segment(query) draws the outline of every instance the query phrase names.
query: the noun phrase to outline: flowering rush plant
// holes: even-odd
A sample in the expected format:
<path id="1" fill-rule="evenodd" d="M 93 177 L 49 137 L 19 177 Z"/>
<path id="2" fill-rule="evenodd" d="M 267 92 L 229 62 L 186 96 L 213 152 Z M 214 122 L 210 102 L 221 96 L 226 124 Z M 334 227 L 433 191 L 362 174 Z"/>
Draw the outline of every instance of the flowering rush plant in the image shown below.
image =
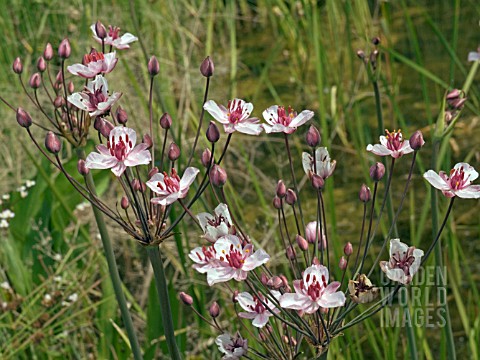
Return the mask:
<path id="1" fill-rule="evenodd" d="M 349 328 L 372 316 L 386 306 L 402 287 L 410 284 L 437 244 L 455 198 L 480 198 L 480 187 L 472 184 L 479 174 L 467 163 L 458 163 L 449 174 L 428 170 L 423 177 L 451 200 L 444 222 L 426 251 L 417 248 L 407 239 L 394 238 L 392 234 L 410 184 L 417 154 L 425 144 L 422 133 L 416 130 L 407 141 L 401 130 L 385 131 L 377 144 L 367 146 L 368 155 L 391 159 L 390 167 L 376 161 L 370 168 L 370 184 L 361 184 L 358 199 L 363 205 L 358 244 L 344 243 L 343 255 L 336 259 L 331 249 L 332 226 L 328 223 L 324 188 L 334 183 L 337 164 L 331 157 L 329 146 L 322 146 L 320 133 L 314 124 L 316 116 L 312 110 L 295 111 L 292 107 L 274 104 L 260 112 L 263 118 L 255 117 L 253 104 L 243 99 L 208 99 L 207 95 L 214 71 L 214 62 L 208 57 L 200 64 L 200 73 L 206 80 L 204 100 L 193 145 L 186 152 L 173 142 L 173 119 L 168 113 L 158 114 L 153 110 L 153 84 L 160 71 L 160 63 L 154 55 L 148 61 L 147 70 L 151 80 L 148 99 L 149 111 L 148 131 L 142 135 L 129 126 L 129 116 L 120 104 L 127 95 L 115 89 L 115 72 L 121 51 L 128 49 L 138 39 L 130 33 L 121 34 L 120 28 L 96 22 L 91 28 L 97 48 L 82 56 L 82 62 L 66 66 L 72 55 L 69 39 L 63 39 L 55 53 L 51 44 L 47 44 L 37 63 L 37 71 L 30 75 L 27 86 L 23 81 L 24 67 L 19 57 L 12 66 L 35 112 L 34 117 L 23 107 L 16 107 L 1 98 L 15 113 L 18 124 L 25 129 L 35 146 L 68 180 L 74 189 L 93 205 L 121 312 L 135 360 L 143 357 L 126 304 L 103 217 L 107 217 L 146 249 L 153 268 L 169 355 L 173 360 L 182 358 L 176 342 L 161 249 L 162 244 L 170 238 L 180 221 L 189 217 L 201 242 L 187 250 L 192 268 L 204 278 L 205 286 L 222 288 L 229 295 L 237 322 L 222 323 L 219 302 L 213 302 L 208 311 L 210 319 L 194 306 L 194 293 L 179 292 L 179 299 L 218 332 L 215 342 L 224 359 L 257 358 L 291 359 L 325 357 L 334 338 Z M 288 180 L 277 180 L 271 209 L 278 221 L 278 243 L 268 246 L 249 234 L 247 225 L 238 221 L 237 211 L 224 190 L 229 174 L 223 161 L 234 136 L 260 136 L 264 131 L 266 137 L 284 136 L 280 149 L 288 158 L 290 173 Z M 395 162 L 411 157 L 410 171 L 405 182 L 405 188 L 386 237 L 376 234 L 392 187 Z M 91 173 L 97 171 L 108 171 L 119 189 L 115 204 L 97 194 Z M 64 165 L 68 154 L 61 149 L 67 146 L 76 149 L 78 175 L 69 173 Z M 201 212 L 196 204 L 207 189 L 212 190 L 216 200 L 211 209 Z M 291 151 L 290 138 L 301 132 L 306 133 L 303 153 L 296 156 Z M 380 287 L 374 270 L 390 279 L 392 287 Z M 31 129 L 35 125 L 46 133 L 43 147 Z M 362 58 L 374 72 L 378 49 L 371 56 Z M 200 152 L 196 148 L 203 130 L 209 147 Z M 458 116 L 464 101 L 457 101 L 449 116 Z M 302 167 L 307 186 L 300 188 L 297 178 Z M 381 247 L 372 263 L 370 257 L 373 243 Z M 301 206 L 309 200 L 316 212 L 310 212 Z M 464 97 L 454 90 L 446 98 Z M 214 121 L 204 124 L 207 112 Z M 380 200 L 380 211 L 375 218 L 375 207 Z M 222 131 L 226 138 L 219 150 Z M 160 131 L 163 137 L 158 143 L 155 138 Z M 56 55 L 60 65 L 57 69 L 53 60 Z M 385 183 L 382 195 L 379 185 Z"/>

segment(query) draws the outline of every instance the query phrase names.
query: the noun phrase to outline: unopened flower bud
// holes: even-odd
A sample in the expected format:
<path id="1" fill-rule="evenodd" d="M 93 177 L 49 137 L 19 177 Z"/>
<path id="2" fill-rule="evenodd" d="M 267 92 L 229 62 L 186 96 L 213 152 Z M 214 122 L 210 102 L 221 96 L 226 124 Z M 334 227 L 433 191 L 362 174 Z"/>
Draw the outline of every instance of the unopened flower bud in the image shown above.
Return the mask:
<path id="1" fill-rule="evenodd" d="M 65 101 L 63 96 L 60 95 L 55 98 L 53 103 L 55 108 L 59 108 L 63 106 L 64 104 L 65 106 Z"/>
<path id="2" fill-rule="evenodd" d="M 58 154 L 61 148 L 61 143 L 60 139 L 52 132 L 50 131 L 46 133 L 45 142 L 45 146 L 49 152 L 50 152 L 54 154 Z"/>
<path id="3" fill-rule="evenodd" d="M 282 285 L 283 287 L 287 287 L 288 285 L 288 280 L 285 275 L 282 274 L 280 275 L 279 276 L 282 281 Z"/>
<path id="4" fill-rule="evenodd" d="M 85 160 L 81 159 L 79 159 L 77 163 L 77 169 L 80 175 L 85 176 L 89 173 L 90 170 L 86 166 Z"/>
<path id="5" fill-rule="evenodd" d="M 57 73 L 56 78 L 56 85 L 57 83 L 59 87 L 60 86 L 63 84 L 63 75 L 61 70 L 60 69 Z"/>
<path id="6" fill-rule="evenodd" d="M 107 120 L 103 119 L 102 125 L 100 128 L 100 132 L 105 138 L 109 138 L 109 136 L 112 129 L 113 131 L 114 126 L 112 123 Z"/>
<path id="7" fill-rule="evenodd" d="M 212 60 L 208 55 L 203 61 L 200 67 L 200 71 L 202 75 L 206 77 L 210 77 L 213 75 L 214 71 L 214 64 Z"/>
<path id="8" fill-rule="evenodd" d="M 131 185 L 132 183 L 132 188 L 136 191 L 140 191 L 142 187 L 141 182 L 141 181 L 135 178 L 134 180 L 133 178 Z"/>
<path id="9" fill-rule="evenodd" d="M 313 222 L 308 223 L 305 228 L 305 239 L 306 239 L 308 243 L 310 243 L 314 244 L 318 237 L 319 243 L 322 239 L 322 237 L 320 232 L 320 228 L 317 223 L 316 221 L 311 221 Z"/>
<path id="10" fill-rule="evenodd" d="M 220 308 L 217 302 L 213 302 L 209 309 L 209 313 L 212 318 L 214 318 L 218 317 L 220 312 Z"/>
<path id="11" fill-rule="evenodd" d="M 342 256 L 339 262 L 339 267 L 341 270 L 345 270 L 347 266 L 347 261 L 344 256 Z"/>
<path id="12" fill-rule="evenodd" d="M 179 296 L 181 300 L 185 305 L 190 306 L 193 304 L 193 298 L 189 295 L 184 292 L 181 292 L 180 291 Z"/>
<path id="13" fill-rule="evenodd" d="M 17 74 L 21 74 L 23 70 L 23 65 L 21 60 L 20 57 L 17 57 L 14 61 L 12 67 L 13 71 Z"/>
<path id="14" fill-rule="evenodd" d="M 448 93 L 447 92 L 446 98 L 447 100 L 451 100 L 459 98 L 462 94 L 462 91 L 457 89 L 453 89 L 453 90 Z"/>
<path id="15" fill-rule="evenodd" d="M 29 86 L 34 89 L 38 89 L 40 87 L 41 83 L 41 77 L 39 73 L 33 73 L 29 80 Z"/>
<path id="16" fill-rule="evenodd" d="M 168 157 L 170 161 L 176 161 L 180 156 L 180 149 L 176 143 L 172 142 L 170 145 L 168 152 Z"/>
<path id="17" fill-rule="evenodd" d="M 385 174 L 385 168 L 383 164 L 378 162 L 376 164 L 371 166 L 370 169 L 370 176 L 373 181 L 377 182 L 381 180 Z"/>
<path id="18" fill-rule="evenodd" d="M 53 49 L 51 44 L 49 43 L 47 43 L 45 49 L 43 53 L 43 57 L 44 57 L 46 61 L 50 61 L 53 57 Z"/>
<path id="19" fill-rule="evenodd" d="M 94 124 L 93 124 L 95 131 L 96 129 L 99 133 L 100 131 L 100 130 L 103 125 L 103 120 L 104 122 L 103 118 L 99 117 L 96 117 L 94 121 Z"/>
<path id="20" fill-rule="evenodd" d="M 422 132 L 420 130 L 416 130 L 412 135 L 409 140 L 410 147 L 414 150 L 416 151 L 420 149 L 425 143 Z"/>
<path id="21" fill-rule="evenodd" d="M 318 258 L 316 257 L 315 256 L 312 260 L 312 265 L 321 265 L 321 264 Z"/>
<path id="22" fill-rule="evenodd" d="M 374 37 L 372 40 L 372 44 L 376 46 L 378 46 L 380 43 L 380 38 L 378 37 Z"/>
<path id="23" fill-rule="evenodd" d="M 201 158 L 202 165 L 205 167 L 208 167 L 210 163 L 211 159 L 211 152 L 207 147 L 203 152 Z"/>
<path id="24" fill-rule="evenodd" d="M 125 125 L 126 124 L 128 120 L 128 116 L 126 111 L 120 106 L 119 106 L 116 111 L 116 118 L 119 124 Z"/>
<path id="25" fill-rule="evenodd" d="M 147 145 L 147 149 L 150 149 L 153 145 L 152 139 L 149 134 L 144 134 L 142 138 L 142 143 L 143 143 Z"/>
<path id="26" fill-rule="evenodd" d="M 239 291 L 237 290 L 235 290 L 232 295 L 232 301 L 233 303 L 237 303 L 238 301 L 237 296 L 238 298 Z"/>
<path id="27" fill-rule="evenodd" d="M 66 38 L 62 40 L 59 46 L 58 53 L 59 57 L 63 59 L 69 58 L 71 53 L 71 47 L 68 39 Z"/>
<path id="28" fill-rule="evenodd" d="M 209 142 L 214 143 L 215 143 L 219 140 L 220 136 L 220 133 L 218 128 L 216 124 L 212 121 L 211 121 L 208 127 L 206 134 L 206 136 Z"/>
<path id="29" fill-rule="evenodd" d="M 359 200 L 365 203 L 369 202 L 371 198 L 371 192 L 369 188 L 364 184 L 363 183 L 359 192 Z"/>
<path id="30" fill-rule="evenodd" d="M 164 129 L 168 129 L 170 128 L 172 124 L 172 120 L 171 116 L 167 113 L 164 113 L 160 119 L 160 126 Z"/>
<path id="31" fill-rule="evenodd" d="M 294 246 L 288 246 L 286 249 L 286 257 L 291 260 L 295 259 L 296 257 L 296 250 L 292 247 Z"/>
<path id="32" fill-rule="evenodd" d="M 267 285 L 269 287 L 273 289 L 278 289 L 282 287 L 283 285 L 283 280 L 278 276 L 274 276 L 268 280 Z"/>
<path id="33" fill-rule="evenodd" d="M 148 173 L 148 178 L 154 177 L 152 176 L 156 174 L 159 173 L 159 169 L 157 167 L 153 167 Z"/>
<path id="34" fill-rule="evenodd" d="M 265 273 L 262 273 L 260 277 L 260 280 L 263 285 L 267 286 L 269 278 L 268 277 Z"/>
<path id="35" fill-rule="evenodd" d="M 46 69 L 46 62 L 45 60 L 42 56 L 38 58 L 37 63 L 37 68 L 39 72 L 44 72 Z"/>
<path id="36" fill-rule="evenodd" d="M 313 148 L 317 147 L 320 143 L 321 141 L 321 137 L 319 132 L 317 128 L 313 125 L 311 125 L 306 135 L 306 141 L 309 146 Z"/>
<path id="37" fill-rule="evenodd" d="M 129 206 L 129 201 L 127 197 L 127 196 L 124 195 L 121 199 L 120 204 L 122 208 L 122 209 L 126 210 Z"/>
<path id="38" fill-rule="evenodd" d="M 296 202 L 297 201 L 297 197 L 296 193 L 291 189 L 288 189 L 286 195 L 285 200 L 287 203 L 288 204 L 293 206 Z"/>
<path id="39" fill-rule="evenodd" d="M 465 97 L 463 98 L 459 98 L 449 101 L 449 105 L 455 109 L 459 109 L 463 108 L 464 105 L 467 100 L 467 98 Z"/>
<path id="40" fill-rule="evenodd" d="M 32 124 L 32 119 L 29 113 L 24 110 L 24 109 L 19 107 L 16 112 L 16 118 L 19 125 L 25 128 L 27 128 L 31 126 Z"/>
<path id="41" fill-rule="evenodd" d="M 104 39 L 107 37 L 107 32 L 105 26 L 98 20 L 95 25 L 95 32 L 97 37 L 103 40 Z"/>
<path id="42" fill-rule="evenodd" d="M 70 81 L 67 86 L 67 90 L 71 95 L 74 91 L 74 83 L 71 81 Z"/>
<path id="43" fill-rule="evenodd" d="M 226 183 L 227 179 L 227 174 L 225 170 L 218 165 L 216 164 L 211 168 L 210 173 L 210 180 L 213 185 L 217 187 L 221 187 Z"/>
<path id="44" fill-rule="evenodd" d="M 264 333 L 260 332 L 259 335 L 260 338 L 262 342 L 266 342 L 268 339 L 267 335 Z"/>
<path id="45" fill-rule="evenodd" d="M 365 54 L 363 50 L 357 50 L 356 54 L 357 56 L 358 57 L 363 60 L 365 59 Z"/>
<path id="46" fill-rule="evenodd" d="M 324 185 L 324 180 L 322 176 L 312 173 L 311 178 L 311 183 L 313 188 L 317 190 L 319 190 L 323 189 Z"/>
<path id="47" fill-rule="evenodd" d="M 306 239 L 300 235 L 297 234 L 296 236 L 296 240 L 297 244 L 302 251 L 306 251 L 308 248 L 308 243 Z"/>
<path id="48" fill-rule="evenodd" d="M 285 185 L 283 181 L 284 180 L 279 180 L 277 184 L 276 191 L 276 195 L 281 198 L 284 198 L 286 195 L 287 190 Z"/>
<path id="49" fill-rule="evenodd" d="M 344 246 L 344 252 L 345 256 L 350 256 L 353 252 L 353 247 L 351 243 L 350 242 L 346 242 L 348 243 Z"/>
<path id="50" fill-rule="evenodd" d="M 274 208 L 279 209 L 283 208 L 282 207 L 282 202 L 281 198 L 280 198 L 277 196 L 275 196 L 273 200 L 273 204 Z"/>
<path id="51" fill-rule="evenodd" d="M 151 56 L 150 60 L 149 60 L 147 68 L 148 68 L 149 75 L 153 77 L 155 76 L 159 73 L 160 69 L 160 65 L 156 57 L 155 56 Z"/>

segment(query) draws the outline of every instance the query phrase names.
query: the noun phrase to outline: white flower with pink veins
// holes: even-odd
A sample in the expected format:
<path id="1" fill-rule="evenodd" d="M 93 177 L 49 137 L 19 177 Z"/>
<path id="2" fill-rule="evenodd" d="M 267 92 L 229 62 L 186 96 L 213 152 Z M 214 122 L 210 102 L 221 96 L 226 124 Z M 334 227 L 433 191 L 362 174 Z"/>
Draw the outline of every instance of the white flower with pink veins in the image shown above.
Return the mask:
<path id="1" fill-rule="evenodd" d="M 441 171 L 437 174 L 432 170 L 427 171 L 424 175 L 424 177 L 431 185 L 440 190 L 447 197 L 451 198 L 457 196 L 461 198 L 467 198 L 480 199 L 480 185 L 472 185 L 472 182 L 478 178 L 479 174 L 472 166 L 467 163 L 457 163 L 450 172 L 449 177 L 445 172 Z"/>
<path id="2" fill-rule="evenodd" d="M 251 135 L 259 135 L 262 131 L 262 127 L 259 123 L 259 118 L 248 118 L 253 110 L 253 106 L 251 103 L 247 103 L 243 100 L 239 99 L 234 99 L 229 101 L 227 107 L 218 104 L 212 100 L 207 101 L 204 105 L 204 109 L 216 120 L 222 124 L 226 133 L 232 133 L 236 131 Z"/>
<path id="3" fill-rule="evenodd" d="M 214 211 L 214 215 L 207 213 L 201 213 L 197 215 L 197 219 L 198 219 L 201 227 L 204 232 L 204 237 L 208 242 L 214 243 L 217 239 L 221 237 L 229 234 L 233 234 L 232 222 L 227 205 L 222 203 L 217 206 Z"/>
<path id="4" fill-rule="evenodd" d="M 128 49 L 130 43 L 138 40 L 139 39 L 130 33 L 126 33 L 120 36 L 120 28 L 113 26 L 109 25 L 108 28 L 107 35 L 103 41 L 105 45 L 109 45 L 120 50 L 123 49 Z M 94 35 L 93 36 L 97 42 L 102 43 L 102 39 L 98 37 L 95 28 L 95 24 L 92 24 L 90 27 Z"/>
<path id="5" fill-rule="evenodd" d="M 369 144 L 366 149 L 366 150 L 371 152 L 379 156 L 391 156 L 394 158 L 398 158 L 406 154 L 413 152 L 414 150 L 410 147 L 409 140 L 404 140 L 401 130 L 390 132 L 387 130 L 385 130 L 387 136 L 380 136 L 380 144 L 373 145 Z"/>
<path id="6" fill-rule="evenodd" d="M 86 85 L 84 92 L 74 93 L 67 98 L 70 103 L 80 109 L 89 112 L 90 117 L 98 116 L 107 113 L 115 102 L 122 96 L 122 93 L 115 92 L 110 96 L 108 92 L 108 84 L 105 78 L 101 75 L 97 75 L 95 79 Z"/>
<path id="7" fill-rule="evenodd" d="M 328 285 L 329 275 L 328 269 L 322 265 L 312 265 L 305 270 L 303 274 L 303 279 L 292 281 L 296 293 L 287 293 L 282 295 L 279 300 L 281 307 L 291 309 L 302 311 L 308 314 L 312 314 L 320 308 L 332 308 L 344 306 L 346 300 L 345 295 L 342 291 L 337 291 L 340 286 L 340 282 L 333 282 Z"/>
<path id="8" fill-rule="evenodd" d="M 67 70 L 74 75 L 77 75 L 86 78 L 93 78 L 97 75 L 103 73 L 103 74 L 110 73 L 115 67 L 118 61 L 118 59 L 115 52 L 104 54 L 93 49 L 89 54 L 84 55 L 83 64 L 75 64 L 67 67 Z"/>
<path id="9" fill-rule="evenodd" d="M 219 262 L 216 258 L 215 254 L 216 252 L 214 246 L 210 246 L 208 247 L 204 246 L 202 247 L 198 247 L 192 250 L 189 254 L 190 259 L 196 263 L 192 267 L 201 273 L 205 273 L 213 268 L 217 267 Z"/>
<path id="10" fill-rule="evenodd" d="M 236 299 L 240 306 L 246 311 L 238 313 L 239 317 L 253 320 L 252 323 L 253 326 L 261 328 L 267 324 L 269 317 L 274 316 L 273 313 L 277 314 L 281 311 L 267 298 L 260 294 L 258 296 L 253 296 L 247 292 L 242 292 L 237 295 Z M 272 290 L 271 294 L 274 298 L 278 300 L 281 294 L 279 291 Z"/>
<path id="11" fill-rule="evenodd" d="M 225 282 L 233 279 L 240 281 L 247 279 L 248 272 L 268 262 L 270 257 L 265 251 L 261 250 L 253 251 L 253 244 L 248 244 L 242 247 L 242 242 L 237 236 L 231 235 L 226 235 L 216 241 L 213 246 L 215 250 L 215 256 L 217 261 L 216 266 L 207 270 L 207 281 L 210 286 L 220 282 Z"/>
<path id="12" fill-rule="evenodd" d="M 310 110 L 304 110 L 298 115 L 290 106 L 287 113 L 284 106 L 273 105 L 267 109 L 263 112 L 263 116 L 267 124 L 263 124 L 266 133 L 282 132 L 286 134 L 290 134 L 296 131 L 298 127 L 304 124 L 308 121 L 314 116 L 314 112 Z"/>
<path id="13" fill-rule="evenodd" d="M 319 175 L 324 179 L 330 177 L 333 173 L 335 169 L 336 165 L 336 161 L 331 159 L 328 151 L 326 147 L 320 147 L 315 150 L 315 164 L 313 158 L 308 152 L 303 152 L 302 157 L 302 164 L 305 172 L 309 177 L 313 174 Z"/>
<path id="14" fill-rule="evenodd" d="M 154 174 L 150 180 L 146 184 L 150 189 L 158 195 L 158 196 L 151 199 L 151 202 L 154 203 L 166 206 L 171 204 L 179 199 L 185 198 L 191 185 L 199 172 L 199 169 L 192 167 L 187 167 L 182 178 L 179 177 L 175 169 L 171 169 L 171 173 L 169 176 L 166 172 Z"/>
<path id="15" fill-rule="evenodd" d="M 90 169 L 109 169 L 118 177 L 122 175 L 127 166 L 130 167 L 149 164 L 151 160 L 151 154 L 147 149 L 148 145 L 143 143 L 136 145 L 136 132 L 132 129 L 121 126 L 117 126 L 111 130 L 108 141 L 106 145 L 101 144 L 96 147 L 98 152 L 93 152 L 88 155 L 86 159 L 85 166 Z"/>
<path id="16" fill-rule="evenodd" d="M 383 272 L 385 272 L 387 277 L 392 280 L 401 283 L 405 285 L 411 282 L 414 274 L 417 272 L 421 264 L 421 259 L 424 254 L 423 250 L 417 249 L 413 246 L 409 247 L 407 244 L 403 243 L 398 239 L 390 239 L 390 261 L 381 261 L 380 266 Z"/>

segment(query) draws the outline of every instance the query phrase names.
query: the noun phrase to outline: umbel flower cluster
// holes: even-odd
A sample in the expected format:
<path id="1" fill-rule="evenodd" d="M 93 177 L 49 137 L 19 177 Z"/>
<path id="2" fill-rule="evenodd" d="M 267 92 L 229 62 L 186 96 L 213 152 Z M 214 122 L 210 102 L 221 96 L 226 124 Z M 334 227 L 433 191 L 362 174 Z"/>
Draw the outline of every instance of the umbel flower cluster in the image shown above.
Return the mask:
<path id="1" fill-rule="evenodd" d="M 358 245 L 345 244 L 342 258 L 334 259 L 331 252 L 330 227 L 327 221 L 325 199 L 323 193 L 327 181 L 332 182 L 337 164 L 322 145 L 319 130 L 312 124 L 306 132 L 305 151 L 297 159 L 291 151 L 290 139 L 305 123 L 314 122 L 315 113 L 311 110 L 295 111 L 291 106 L 273 105 L 261 112 L 263 120 L 253 115 L 254 105 L 242 99 L 220 100 L 225 106 L 206 98 L 215 66 L 209 56 L 201 63 L 200 72 L 206 79 L 205 94 L 196 137 L 185 162 L 180 161 L 181 148 L 173 142 L 166 148 L 174 119 L 166 112 L 156 122 L 152 104 L 153 81 L 160 71 L 160 62 L 152 55 L 146 67 L 150 77 L 148 132 L 141 136 L 128 125 L 129 116 L 120 104 L 125 96 L 108 82 L 115 73 L 119 54 L 138 39 L 130 33 L 121 35 L 119 28 L 97 23 L 90 27 L 98 47 L 83 55 L 83 62 L 66 65 L 72 54 L 69 39 L 63 39 L 56 52 L 61 66 L 57 69 L 52 61 L 55 56 L 52 45 L 48 44 L 27 84 L 23 81 L 24 67 L 19 57 L 12 66 L 37 114 L 33 117 L 22 107 L 15 107 L 2 99 L 15 113 L 18 124 L 24 128 L 39 151 L 66 177 L 73 187 L 99 211 L 112 220 L 140 244 L 155 249 L 170 236 L 177 225 L 187 214 L 201 232 L 202 244 L 188 253 L 194 270 L 204 275 L 208 286 L 222 286 L 229 292 L 238 318 L 252 322 L 255 331 L 248 334 L 256 339 L 247 338 L 238 328 L 225 329 L 219 325 L 220 307 L 216 302 L 208 309 L 212 320 L 204 318 L 219 334 L 215 341 L 224 359 L 238 359 L 243 356 L 264 358 L 293 359 L 302 356 L 318 357 L 325 354 L 332 339 L 347 329 L 380 311 L 397 293 L 401 287 L 410 284 L 438 241 L 444 226 L 425 252 L 410 245 L 408 240 L 390 237 L 410 183 L 417 153 L 425 144 L 422 133 L 416 130 L 407 141 L 401 130 L 384 132 L 377 144 L 367 146 L 366 150 L 374 155 L 391 159 L 390 167 L 378 162 L 370 167 L 371 190 L 367 183 L 360 186 L 359 197 L 364 211 Z M 223 188 L 228 179 L 227 170 L 221 165 L 235 132 L 258 137 L 263 132 L 268 136 L 283 136 L 282 148 L 289 160 L 291 179 L 277 182 L 272 210 L 277 216 L 280 248 L 261 249 L 246 231 L 247 226 L 238 222 Z M 449 174 L 428 170 L 424 175 L 425 179 L 452 201 L 446 215 L 448 218 L 454 198 L 480 198 L 480 186 L 471 184 L 479 175 L 468 163 L 458 163 Z M 366 269 L 367 261 L 390 192 L 395 162 L 411 156 L 411 167 L 396 215 L 373 263 Z M 121 191 L 114 206 L 96 194 L 90 171 L 111 171 Z M 212 188 L 218 202 L 212 211 L 193 214 L 192 207 L 208 187 Z M 68 142 L 79 156 L 77 168 L 84 181 L 65 169 L 62 148 Z M 162 313 L 171 358 L 179 359 L 167 301 Z M 373 282 L 373 272 L 379 268 L 394 284 L 379 296 L 381 288 Z M 210 146 L 197 156 L 196 146 L 203 129 Z M 447 94 L 447 100 L 461 98 L 451 116 L 457 116 L 464 102 L 458 90 Z M 297 182 L 297 169 L 302 167 L 308 182 L 301 192 Z M 45 132 L 44 147 L 39 143 L 31 130 L 36 125 Z M 316 211 L 313 215 L 301 207 L 306 198 L 316 202 Z M 180 291 L 180 299 L 195 312 L 192 296 Z M 222 134 L 217 124 L 222 125 L 227 138 L 221 151 L 216 146 Z M 379 214 L 375 217 L 381 182 L 385 184 Z M 95 149 L 86 155 L 84 149 L 87 143 L 98 139 Z M 174 206 L 182 209 L 175 218 L 170 215 Z M 156 142 L 157 127 L 161 129 L 163 141 Z M 215 120 L 204 126 L 206 112 Z M 156 282 L 160 297 L 164 294 L 161 282 Z M 282 260 L 269 255 L 280 252 L 285 255 Z M 259 340 L 259 347 L 248 346 L 254 340 Z M 136 339 L 129 331 L 129 338 L 133 345 Z M 366 308 L 359 309 L 358 304 L 371 304 Z M 389 243 L 389 255 L 383 252 Z"/>

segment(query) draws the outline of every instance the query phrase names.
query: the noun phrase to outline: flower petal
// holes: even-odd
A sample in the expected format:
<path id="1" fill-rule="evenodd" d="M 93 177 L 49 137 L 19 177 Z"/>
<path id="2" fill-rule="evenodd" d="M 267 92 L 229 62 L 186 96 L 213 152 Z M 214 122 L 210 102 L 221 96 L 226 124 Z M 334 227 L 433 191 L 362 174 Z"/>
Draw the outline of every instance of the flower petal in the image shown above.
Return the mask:
<path id="1" fill-rule="evenodd" d="M 310 110 L 304 110 L 294 118 L 289 125 L 289 127 L 293 127 L 296 128 L 302 125 L 308 121 L 314 116 L 314 112 Z"/>
<path id="2" fill-rule="evenodd" d="M 214 119 L 223 124 L 229 124 L 227 113 L 227 112 L 219 107 L 215 101 L 211 100 L 210 100 L 205 103 L 203 107 Z"/>
<path id="3" fill-rule="evenodd" d="M 480 185 L 471 185 L 463 189 L 456 191 L 455 192 L 456 195 L 461 198 L 468 198 L 479 199 L 480 197 Z"/>
<path id="4" fill-rule="evenodd" d="M 260 249 L 246 259 L 242 268 L 243 270 L 248 271 L 255 269 L 255 268 L 264 264 L 269 261 L 270 257 L 264 250 Z"/>
<path id="5" fill-rule="evenodd" d="M 366 149 L 366 150 L 371 152 L 379 156 L 385 156 L 392 155 L 392 151 L 385 146 L 380 144 L 377 144 L 373 145 L 369 144 Z"/>
<path id="6" fill-rule="evenodd" d="M 450 190 L 450 187 L 440 175 L 436 173 L 432 170 L 428 170 L 423 176 L 432 186 L 438 189 L 444 191 L 446 191 Z"/>

